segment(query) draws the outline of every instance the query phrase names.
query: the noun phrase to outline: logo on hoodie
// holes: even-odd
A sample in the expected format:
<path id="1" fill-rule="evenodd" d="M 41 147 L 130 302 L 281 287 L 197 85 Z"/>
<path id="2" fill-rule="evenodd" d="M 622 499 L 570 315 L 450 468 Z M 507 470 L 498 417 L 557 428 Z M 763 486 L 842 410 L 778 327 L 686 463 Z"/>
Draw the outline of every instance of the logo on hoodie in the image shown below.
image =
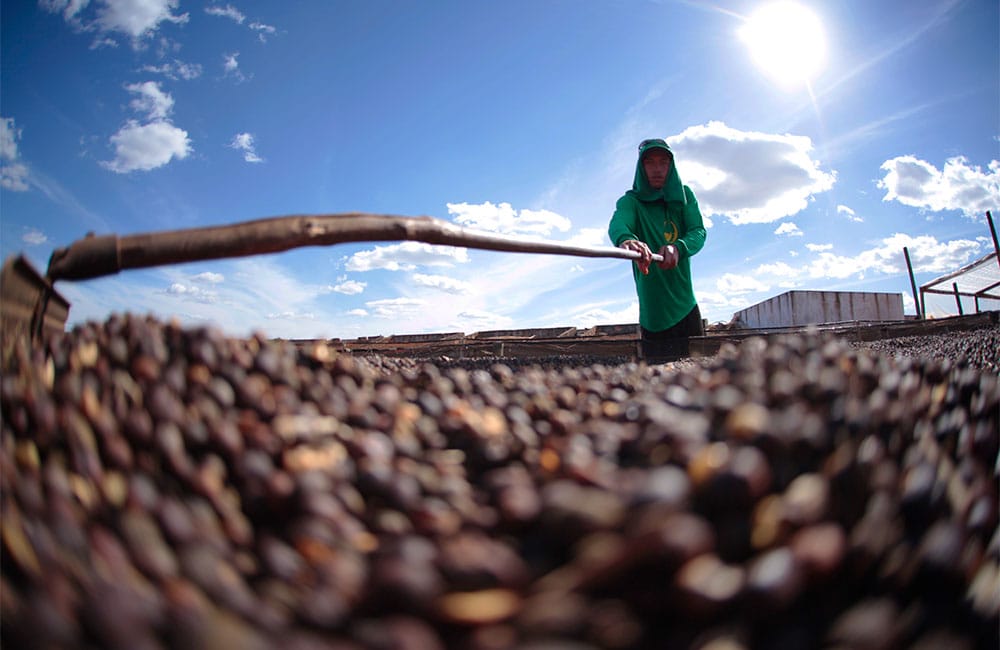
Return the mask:
<path id="1" fill-rule="evenodd" d="M 669 220 L 665 220 L 665 227 L 669 227 L 672 231 L 664 231 L 664 238 L 667 244 L 672 244 L 676 242 L 679 236 L 678 228 L 674 222 Z"/>

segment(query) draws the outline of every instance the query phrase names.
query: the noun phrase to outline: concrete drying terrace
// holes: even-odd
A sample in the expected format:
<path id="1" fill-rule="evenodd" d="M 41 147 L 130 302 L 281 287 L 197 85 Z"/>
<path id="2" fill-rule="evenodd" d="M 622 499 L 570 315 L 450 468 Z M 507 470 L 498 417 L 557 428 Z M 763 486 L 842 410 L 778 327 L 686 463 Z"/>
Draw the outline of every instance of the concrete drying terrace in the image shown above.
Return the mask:
<path id="1" fill-rule="evenodd" d="M 637 357 L 639 336 L 637 324 L 600 325 L 584 329 L 568 327 L 484 331 L 468 334 L 460 332 L 377 336 L 354 339 L 331 339 L 324 341 L 339 350 L 360 356 L 376 355 L 417 358 L 438 358 L 512 357 L 523 358 L 575 355 L 602 358 Z M 748 338 L 756 336 L 770 337 L 814 331 L 856 341 L 865 341 L 962 331 L 997 324 L 1000 312 L 993 311 L 931 320 L 906 319 L 899 321 L 857 321 L 788 328 L 746 329 L 727 329 L 711 326 L 705 336 L 690 338 L 691 357 L 713 356 L 724 343 L 738 344 Z M 318 340 L 295 340 L 297 345 L 307 345 Z"/>

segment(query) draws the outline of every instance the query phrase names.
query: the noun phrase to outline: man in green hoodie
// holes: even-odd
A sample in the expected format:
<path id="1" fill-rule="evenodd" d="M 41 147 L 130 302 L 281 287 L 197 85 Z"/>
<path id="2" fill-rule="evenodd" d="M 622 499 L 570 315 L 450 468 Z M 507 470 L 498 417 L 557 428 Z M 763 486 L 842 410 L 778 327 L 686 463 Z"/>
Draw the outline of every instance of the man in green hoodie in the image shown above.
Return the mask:
<path id="1" fill-rule="evenodd" d="M 608 233 L 613 245 L 640 253 L 633 270 L 640 311 L 639 319 L 643 356 L 647 361 L 655 363 L 681 358 L 688 355 L 688 337 L 704 335 L 704 327 L 692 286 L 690 258 L 701 250 L 707 236 L 696 198 L 690 188 L 683 185 L 677 172 L 672 151 L 663 139 L 643 140 L 639 147 L 639 155 L 632 189 L 619 199 L 609 225 Z M 663 256 L 663 261 L 652 264 L 653 249 Z"/>

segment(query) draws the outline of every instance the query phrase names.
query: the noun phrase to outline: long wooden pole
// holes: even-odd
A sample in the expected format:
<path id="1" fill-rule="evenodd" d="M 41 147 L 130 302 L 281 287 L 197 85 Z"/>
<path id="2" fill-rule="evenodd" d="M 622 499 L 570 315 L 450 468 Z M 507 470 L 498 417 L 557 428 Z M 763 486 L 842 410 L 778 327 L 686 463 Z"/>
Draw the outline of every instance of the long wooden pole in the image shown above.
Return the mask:
<path id="1" fill-rule="evenodd" d="M 227 225 L 121 236 L 113 235 L 89 236 L 54 251 L 50 259 L 47 274 L 49 280 L 94 278 L 117 273 L 121 270 L 195 261 L 279 252 L 303 246 L 324 246 L 349 242 L 380 241 L 418 241 L 426 243 L 499 251 L 629 259 L 638 259 L 639 253 L 611 246 L 584 246 L 501 235 L 464 228 L 433 217 L 409 217 L 360 213 L 324 215 L 298 215 L 270 218 Z M 663 261 L 662 255 L 653 254 L 654 261 Z"/>

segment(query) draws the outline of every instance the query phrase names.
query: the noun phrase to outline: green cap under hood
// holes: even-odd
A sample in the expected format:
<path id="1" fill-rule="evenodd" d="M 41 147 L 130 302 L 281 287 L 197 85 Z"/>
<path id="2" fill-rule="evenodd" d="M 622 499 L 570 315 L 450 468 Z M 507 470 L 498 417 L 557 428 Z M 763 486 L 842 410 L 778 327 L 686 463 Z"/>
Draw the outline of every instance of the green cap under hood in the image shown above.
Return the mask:
<path id="1" fill-rule="evenodd" d="M 668 202 L 686 203 L 685 193 L 676 168 L 676 161 L 672 164 L 668 175 L 663 187 L 659 190 L 654 189 L 650 186 L 643 167 L 642 162 L 645 153 L 653 149 L 662 149 L 669 153 L 674 160 L 673 152 L 663 140 L 651 140 L 646 142 L 640 147 L 632 190 L 628 191 L 640 200 L 646 202 L 661 200 Z"/>

